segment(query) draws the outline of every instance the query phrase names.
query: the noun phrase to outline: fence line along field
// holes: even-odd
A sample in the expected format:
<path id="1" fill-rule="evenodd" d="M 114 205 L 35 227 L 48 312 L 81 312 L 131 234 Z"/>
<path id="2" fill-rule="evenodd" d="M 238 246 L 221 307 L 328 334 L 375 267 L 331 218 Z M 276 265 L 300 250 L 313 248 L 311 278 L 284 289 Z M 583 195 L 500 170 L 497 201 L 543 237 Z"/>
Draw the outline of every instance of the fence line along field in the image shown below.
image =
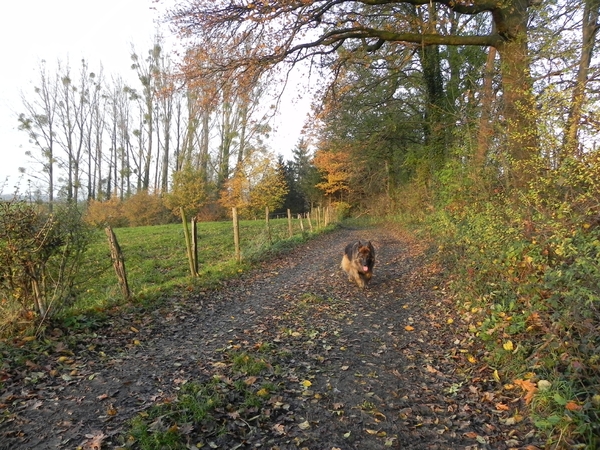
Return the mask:
<path id="1" fill-rule="evenodd" d="M 184 230 L 181 224 L 119 228 L 114 230 L 124 256 L 129 286 L 135 298 L 142 301 L 154 299 L 178 291 L 183 291 L 191 286 L 207 288 L 214 286 L 221 280 L 242 271 L 255 261 L 259 260 L 269 253 L 282 250 L 309 235 L 300 225 L 300 220 L 295 219 L 293 225 L 293 238 L 289 237 L 288 219 L 271 219 L 267 228 L 264 221 L 256 220 L 240 221 L 240 244 L 242 256 L 241 264 L 236 262 L 232 226 L 232 222 L 201 222 L 197 224 L 198 254 L 198 277 L 194 279 L 190 275 Z M 112 266 L 109 247 L 104 232 L 99 231 L 87 251 L 88 257 L 81 268 L 78 284 L 81 293 L 74 306 L 74 311 L 101 308 L 122 301 L 122 295 Z"/>

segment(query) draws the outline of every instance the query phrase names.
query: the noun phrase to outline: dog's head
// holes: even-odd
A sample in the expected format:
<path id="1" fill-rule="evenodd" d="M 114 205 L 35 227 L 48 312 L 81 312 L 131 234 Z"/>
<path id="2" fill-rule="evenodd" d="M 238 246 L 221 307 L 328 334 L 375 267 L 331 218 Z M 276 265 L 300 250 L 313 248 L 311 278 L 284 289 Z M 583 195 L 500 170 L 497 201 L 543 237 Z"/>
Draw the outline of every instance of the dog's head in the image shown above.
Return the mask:
<path id="1" fill-rule="evenodd" d="M 359 241 L 356 245 L 357 245 L 356 252 L 356 257 L 363 270 L 365 273 L 371 270 L 374 264 L 375 258 L 375 251 L 370 241 L 364 244 Z"/>

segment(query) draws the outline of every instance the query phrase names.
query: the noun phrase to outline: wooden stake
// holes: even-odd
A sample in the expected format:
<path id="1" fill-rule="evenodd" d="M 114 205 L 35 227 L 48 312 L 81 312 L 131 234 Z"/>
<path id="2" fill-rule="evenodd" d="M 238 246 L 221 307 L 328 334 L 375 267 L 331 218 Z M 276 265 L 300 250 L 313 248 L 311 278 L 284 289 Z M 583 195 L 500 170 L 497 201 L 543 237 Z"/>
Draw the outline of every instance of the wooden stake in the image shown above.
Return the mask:
<path id="1" fill-rule="evenodd" d="M 130 301 L 132 297 L 128 284 L 125 267 L 124 258 L 115 234 L 111 227 L 107 225 L 105 232 L 108 238 L 110 247 L 112 263 L 116 273 L 123 297 L 126 301 Z"/>
<path id="2" fill-rule="evenodd" d="M 236 260 L 239 264 L 241 261 L 240 238 L 239 233 L 239 222 L 237 208 L 233 206 L 232 210 L 233 222 L 234 238 L 235 254 Z"/>

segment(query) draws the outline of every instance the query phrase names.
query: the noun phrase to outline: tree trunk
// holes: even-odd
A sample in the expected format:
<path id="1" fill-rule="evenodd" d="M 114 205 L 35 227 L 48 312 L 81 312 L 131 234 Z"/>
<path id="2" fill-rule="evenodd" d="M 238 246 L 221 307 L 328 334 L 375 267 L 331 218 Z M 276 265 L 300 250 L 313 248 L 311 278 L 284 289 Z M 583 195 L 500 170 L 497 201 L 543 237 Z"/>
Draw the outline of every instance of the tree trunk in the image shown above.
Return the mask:
<path id="1" fill-rule="evenodd" d="M 483 76 L 483 84 L 481 96 L 481 114 L 479 122 L 477 141 L 477 147 L 475 151 L 473 163 L 476 171 L 480 172 L 485 165 L 487 155 L 489 147 L 489 142 L 493 135 L 493 128 L 491 120 L 494 94 L 493 91 L 493 79 L 495 60 L 497 53 L 495 47 L 490 47 L 488 53 L 485 69 Z"/>
<path id="2" fill-rule="evenodd" d="M 523 169 L 521 163 L 528 161 L 535 157 L 539 151 L 539 143 L 536 119 L 536 106 L 533 91 L 533 84 L 530 73 L 530 59 L 528 53 L 527 30 L 529 16 L 528 9 L 530 0 L 513 0 L 502 4 L 493 12 L 494 22 L 498 33 L 503 39 L 496 45 L 501 61 L 501 66 L 503 105 L 503 124 L 506 134 L 506 148 L 509 159 L 507 168 L 510 174 L 509 183 L 515 187 L 524 187 L 531 174 L 527 174 Z"/>
<path id="3" fill-rule="evenodd" d="M 598 28 L 598 22 L 600 6 L 600 0 L 585 0 L 585 7 L 582 22 L 582 47 L 576 82 L 572 95 L 571 104 L 567 120 L 565 133 L 563 139 L 563 156 L 573 156 L 577 154 L 579 144 L 578 135 L 585 95 L 585 91 L 588 79 L 588 74 L 590 66 Z"/>

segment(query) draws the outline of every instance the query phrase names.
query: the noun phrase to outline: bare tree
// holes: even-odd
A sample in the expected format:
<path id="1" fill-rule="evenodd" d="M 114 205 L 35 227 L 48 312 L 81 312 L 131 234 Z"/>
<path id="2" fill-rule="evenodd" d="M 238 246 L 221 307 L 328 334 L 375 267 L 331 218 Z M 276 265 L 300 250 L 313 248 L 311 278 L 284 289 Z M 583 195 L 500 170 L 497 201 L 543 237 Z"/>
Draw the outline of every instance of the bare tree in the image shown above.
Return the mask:
<path id="1" fill-rule="evenodd" d="M 29 101 L 22 92 L 21 96 L 23 105 L 26 112 L 19 115 L 19 129 L 27 132 L 30 140 L 42 153 L 38 156 L 28 151 L 27 154 L 42 166 L 41 173 L 46 175 L 44 182 L 46 182 L 49 207 L 51 211 L 54 203 L 55 153 L 56 139 L 56 114 L 58 99 L 57 85 L 56 81 L 50 77 L 44 60 L 39 64 L 39 86 L 34 88 L 35 96 L 33 101 Z"/>

